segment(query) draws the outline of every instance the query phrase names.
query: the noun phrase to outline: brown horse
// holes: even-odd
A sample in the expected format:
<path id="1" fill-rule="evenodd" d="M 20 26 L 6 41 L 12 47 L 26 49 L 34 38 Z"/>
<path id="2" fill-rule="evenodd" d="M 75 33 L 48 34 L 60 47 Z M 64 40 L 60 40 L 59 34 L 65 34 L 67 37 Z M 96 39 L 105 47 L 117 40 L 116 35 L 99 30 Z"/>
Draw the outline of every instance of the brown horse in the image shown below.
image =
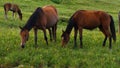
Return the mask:
<path id="1" fill-rule="evenodd" d="M 93 29 L 98 27 L 102 32 L 105 36 L 105 38 L 103 42 L 103 45 L 104 47 L 108 36 L 109 38 L 109 48 L 112 48 L 112 43 L 111 45 L 112 39 L 112 37 L 115 42 L 116 40 L 116 35 L 115 31 L 114 22 L 112 16 L 102 11 L 98 11 L 86 10 L 78 10 L 78 11 L 73 14 L 73 15 L 69 20 L 69 22 L 65 31 L 63 31 L 63 33 L 61 37 L 62 37 L 62 45 L 63 47 L 68 43 L 70 34 L 73 27 L 74 27 L 74 47 L 78 46 L 76 45 L 77 43 L 76 44 L 77 33 L 79 29 L 80 41 L 80 45 L 81 49 L 83 47 L 82 44 L 83 46 L 82 39 L 82 34 L 83 28 L 86 29 L 92 30 Z"/>
<path id="2" fill-rule="evenodd" d="M 57 25 L 58 17 L 56 8 L 53 6 L 46 6 L 42 8 L 38 7 L 31 16 L 28 20 L 26 24 L 23 28 L 21 27 L 20 26 L 21 30 L 20 32 L 21 38 L 21 47 L 24 48 L 24 46 L 29 37 L 29 31 L 33 28 L 34 29 L 35 41 L 35 45 L 37 45 L 37 33 L 38 29 L 41 29 L 44 33 L 44 38 L 46 41 L 46 42 L 48 46 L 48 42 L 46 34 L 46 29 L 48 29 L 50 34 L 50 40 L 52 40 L 52 37 L 56 42 L 56 33 Z M 52 28 L 52 33 L 51 31 Z"/>
<path id="3" fill-rule="evenodd" d="M 12 11 L 13 12 L 13 16 L 14 18 L 14 13 L 18 13 L 20 20 L 22 20 L 22 14 L 20 9 L 18 5 L 17 4 L 5 3 L 4 5 L 5 17 L 7 19 L 8 19 L 7 15 L 8 11 Z"/>

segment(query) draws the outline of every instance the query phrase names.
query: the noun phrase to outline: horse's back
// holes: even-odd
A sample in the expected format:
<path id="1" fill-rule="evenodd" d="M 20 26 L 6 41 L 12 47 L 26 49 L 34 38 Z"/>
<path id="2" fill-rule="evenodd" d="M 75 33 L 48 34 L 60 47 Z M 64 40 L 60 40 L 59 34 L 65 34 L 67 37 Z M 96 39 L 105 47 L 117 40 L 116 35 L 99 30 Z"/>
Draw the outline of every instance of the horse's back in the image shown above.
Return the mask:
<path id="1" fill-rule="evenodd" d="M 58 16 L 56 8 L 53 6 L 45 6 L 42 8 L 47 18 L 47 22 L 46 26 L 49 27 L 50 27 L 56 24 L 58 20 Z"/>
<path id="2" fill-rule="evenodd" d="M 11 6 L 11 3 L 5 3 L 4 6 Z"/>
<path id="3" fill-rule="evenodd" d="M 107 21 L 110 21 L 109 15 L 105 12 L 101 11 L 87 10 L 78 10 L 73 16 L 73 18 L 75 22 L 78 26 L 79 27 L 80 27 L 88 29 L 93 29 L 99 26 L 104 23 L 105 25 Z"/>

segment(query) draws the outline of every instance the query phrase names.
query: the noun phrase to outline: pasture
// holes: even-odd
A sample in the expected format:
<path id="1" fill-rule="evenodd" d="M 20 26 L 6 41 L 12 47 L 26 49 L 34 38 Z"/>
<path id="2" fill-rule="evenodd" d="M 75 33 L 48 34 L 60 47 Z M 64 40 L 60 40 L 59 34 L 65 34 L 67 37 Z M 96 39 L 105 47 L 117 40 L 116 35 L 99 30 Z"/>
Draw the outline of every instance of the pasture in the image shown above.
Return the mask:
<path id="1" fill-rule="evenodd" d="M 111 0 L 65 0 L 18 0 L 0 0 L 0 68 L 116 68 L 120 67 L 120 36 L 117 31 L 118 31 L 118 13 L 120 10 L 120 1 L 118 0 L 115 1 Z M 98 30 L 100 29 L 96 29 L 92 31 L 86 30 L 83 31 L 83 47 L 81 50 L 79 47 L 79 38 L 77 38 L 77 48 L 73 49 L 74 41 L 74 31 L 72 31 L 72 33 L 70 36 L 70 40 L 67 45 L 66 48 L 62 48 L 61 45 L 61 39 L 62 29 L 65 30 L 67 23 L 68 20 L 75 11 L 80 9 L 83 10 L 83 9 L 88 10 L 101 10 L 106 12 L 113 16 L 113 17 L 115 24 L 117 40 L 115 44 L 113 41 L 112 46 L 112 50 L 109 49 L 109 43 L 107 39 L 107 43 L 105 47 L 102 47 L 102 43 L 104 39 L 104 35 Z M 48 31 L 47 30 L 48 43 L 49 45 L 47 46 L 45 41 L 44 38 L 43 33 L 40 29 L 38 32 L 38 48 L 35 48 L 34 41 L 34 35 L 33 30 L 30 31 L 30 35 L 29 39 L 26 43 L 26 45 L 24 49 L 21 48 L 20 43 L 21 42 L 20 35 L 20 31 L 19 26 L 24 26 L 26 22 L 30 16 L 38 6 L 41 7 L 46 5 L 53 5 L 57 8 L 59 17 L 59 21 L 57 27 L 58 25 L 57 32 L 57 41 L 55 42 L 50 42 L 49 37 Z M 8 20 L 5 20 L 3 6 L 5 2 L 8 2 L 15 3 L 19 5 L 22 11 L 23 15 L 23 19 L 21 22 L 18 17 L 14 18 L 12 16 L 12 12 L 8 12 Z"/>

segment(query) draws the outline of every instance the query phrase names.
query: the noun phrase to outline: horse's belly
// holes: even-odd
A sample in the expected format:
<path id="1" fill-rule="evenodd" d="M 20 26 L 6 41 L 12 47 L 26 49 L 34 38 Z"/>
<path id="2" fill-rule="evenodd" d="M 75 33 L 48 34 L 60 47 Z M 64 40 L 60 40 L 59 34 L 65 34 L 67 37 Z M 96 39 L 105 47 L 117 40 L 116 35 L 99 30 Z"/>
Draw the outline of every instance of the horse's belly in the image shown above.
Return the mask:
<path id="1" fill-rule="evenodd" d="M 46 25 L 47 28 L 54 26 L 57 22 L 57 19 L 53 18 L 55 19 L 52 19 L 48 20 L 47 24 Z"/>
<path id="2" fill-rule="evenodd" d="M 92 27 L 82 27 L 85 29 L 92 30 L 98 27 L 96 26 Z"/>
<path id="3" fill-rule="evenodd" d="M 46 26 L 46 28 L 49 28 L 55 25 L 57 23 L 50 22 L 52 23 L 47 23 Z"/>
<path id="4" fill-rule="evenodd" d="M 90 24 L 86 24 L 82 27 L 85 29 L 86 29 L 92 30 L 96 28 L 101 24 L 99 23 L 88 23 Z"/>

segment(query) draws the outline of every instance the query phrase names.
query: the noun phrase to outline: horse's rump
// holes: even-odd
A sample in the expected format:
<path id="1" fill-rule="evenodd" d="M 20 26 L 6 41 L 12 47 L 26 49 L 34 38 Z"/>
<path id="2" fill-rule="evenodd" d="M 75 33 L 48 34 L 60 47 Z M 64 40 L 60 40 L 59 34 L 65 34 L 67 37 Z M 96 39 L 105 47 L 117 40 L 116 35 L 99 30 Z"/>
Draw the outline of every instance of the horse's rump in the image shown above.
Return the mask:
<path id="1" fill-rule="evenodd" d="M 45 6 L 42 8 L 44 12 L 47 19 L 47 23 L 46 26 L 48 28 L 56 24 L 58 20 L 58 17 L 56 8 L 53 6 Z"/>
<path id="2" fill-rule="evenodd" d="M 4 5 L 4 9 L 5 11 L 10 9 L 11 5 L 11 3 L 5 3 Z"/>

